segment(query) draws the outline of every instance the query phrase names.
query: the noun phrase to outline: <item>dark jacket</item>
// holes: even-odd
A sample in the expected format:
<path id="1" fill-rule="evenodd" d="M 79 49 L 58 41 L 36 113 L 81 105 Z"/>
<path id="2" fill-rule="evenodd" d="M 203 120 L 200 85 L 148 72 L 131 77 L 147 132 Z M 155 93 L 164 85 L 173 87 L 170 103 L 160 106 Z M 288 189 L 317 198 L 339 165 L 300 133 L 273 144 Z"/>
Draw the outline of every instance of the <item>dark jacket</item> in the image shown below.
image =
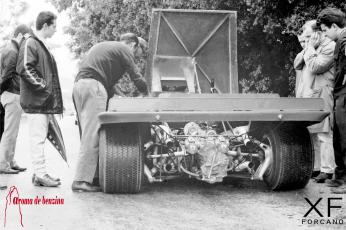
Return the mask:
<path id="1" fill-rule="evenodd" d="M 59 114 L 63 112 L 63 104 L 61 90 L 58 76 L 58 72 L 55 60 L 53 56 L 49 51 L 43 42 L 36 37 L 31 35 L 25 35 L 25 41 L 21 44 L 18 57 L 17 67 L 17 71 L 20 75 L 21 79 L 20 84 L 20 89 L 21 93 L 20 98 L 20 103 L 23 109 L 27 113 Z"/>
<path id="2" fill-rule="evenodd" d="M 6 46 L 2 52 L 1 57 L 1 62 L 0 71 L 1 75 L 0 80 L 0 94 L 5 91 L 11 92 L 12 93 L 19 94 L 20 90 L 20 78 L 17 72 L 16 73 L 16 68 L 17 58 L 19 50 L 19 46 L 17 42 L 13 40 L 11 40 L 11 42 Z"/>
<path id="3" fill-rule="evenodd" d="M 345 83 L 346 79 L 344 79 L 346 74 L 346 28 L 344 28 L 341 33 L 336 43 L 335 52 L 334 51 L 335 67 L 335 82 L 334 93 L 334 97 L 336 97 L 343 94 L 346 94 L 346 85 Z"/>
<path id="4" fill-rule="evenodd" d="M 92 78 L 102 83 L 107 91 L 109 97 L 113 97 L 113 87 L 117 82 L 124 74 L 124 73 L 128 73 L 130 77 L 134 84 L 141 93 L 147 94 L 148 89 L 146 83 L 144 79 L 139 72 L 134 62 L 134 57 L 131 52 L 129 48 L 125 45 L 119 42 L 113 41 L 107 41 L 105 42 L 101 42 L 95 45 L 90 49 L 85 57 L 81 63 L 80 67 L 79 72 L 75 80 L 76 81 L 83 78 Z"/>

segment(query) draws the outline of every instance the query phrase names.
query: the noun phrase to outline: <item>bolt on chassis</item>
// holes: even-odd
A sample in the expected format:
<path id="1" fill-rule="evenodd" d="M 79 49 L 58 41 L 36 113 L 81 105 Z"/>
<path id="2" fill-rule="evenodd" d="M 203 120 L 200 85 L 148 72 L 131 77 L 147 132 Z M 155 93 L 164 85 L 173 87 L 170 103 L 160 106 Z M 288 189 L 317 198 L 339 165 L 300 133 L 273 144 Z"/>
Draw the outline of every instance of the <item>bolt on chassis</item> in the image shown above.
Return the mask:
<path id="1" fill-rule="evenodd" d="M 146 69 L 146 77 L 152 96 L 140 98 L 114 97 L 110 99 L 107 111 L 99 114 L 100 123 L 99 181 L 103 191 L 107 193 L 139 193 L 144 182 L 161 182 L 179 176 L 185 176 L 210 183 L 222 182 L 226 177 L 242 177 L 254 180 L 262 180 L 273 190 L 297 189 L 305 187 L 312 173 L 314 156 L 307 126 L 321 121 L 329 114 L 324 109 L 324 101 L 319 98 L 284 98 L 274 94 L 238 94 L 236 15 L 235 11 L 177 10 L 153 9 L 149 41 L 149 52 Z"/>

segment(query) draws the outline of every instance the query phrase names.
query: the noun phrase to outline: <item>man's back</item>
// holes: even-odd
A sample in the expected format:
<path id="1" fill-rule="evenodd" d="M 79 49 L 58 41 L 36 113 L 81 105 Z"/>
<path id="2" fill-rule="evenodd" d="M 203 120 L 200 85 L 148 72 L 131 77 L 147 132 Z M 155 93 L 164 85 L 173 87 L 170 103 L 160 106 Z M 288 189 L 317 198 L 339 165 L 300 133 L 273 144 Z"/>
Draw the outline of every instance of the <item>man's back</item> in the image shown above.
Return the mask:
<path id="1" fill-rule="evenodd" d="M 18 44 L 11 40 L 2 51 L 1 58 L 0 66 L 1 80 L 0 79 L 1 85 L 1 92 L 7 90 L 10 92 L 14 93 L 19 94 L 19 85 L 20 79 L 16 71 L 16 67 L 18 52 Z"/>
<path id="2" fill-rule="evenodd" d="M 102 42 L 95 45 L 91 48 L 83 60 L 80 66 L 80 72 L 91 70 L 96 72 L 101 79 L 96 79 L 101 81 L 105 86 L 107 90 L 114 85 L 123 75 L 127 71 L 132 79 L 141 77 L 140 76 L 134 62 L 134 58 L 129 48 L 125 45 L 119 42 L 113 41 L 109 41 L 105 42 Z M 76 81 L 81 77 L 77 76 Z"/>

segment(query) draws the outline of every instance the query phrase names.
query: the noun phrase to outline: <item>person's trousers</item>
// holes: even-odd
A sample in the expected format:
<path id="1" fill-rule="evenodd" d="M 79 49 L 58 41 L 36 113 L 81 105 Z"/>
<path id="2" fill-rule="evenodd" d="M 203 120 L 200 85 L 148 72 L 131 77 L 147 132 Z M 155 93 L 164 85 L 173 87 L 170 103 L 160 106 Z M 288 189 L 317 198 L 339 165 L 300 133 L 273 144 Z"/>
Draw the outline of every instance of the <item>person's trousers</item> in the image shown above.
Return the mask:
<path id="1" fill-rule="evenodd" d="M 47 139 L 49 119 L 50 114 L 33 114 L 25 113 L 27 117 L 28 126 L 29 132 L 29 145 L 30 145 L 29 149 L 32 161 L 34 173 L 39 177 L 43 177 L 47 173 L 46 166 L 44 151 L 45 141 Z"/>
<path id="2" fill-rule="evenodd" d="M 105 88 L 98 80 L 90 79 L 81 79 L 75 82 L 73 90 L 73 98 L 81 131 L 81 139 L 79 152 L 74 181 L 82 181 L 92 183 L 95 175 L 99 157 L 99 132 L 100 124 L 98 120 L 98 113 L 106 111 L 107 101 L 107 93 Z"/>
<path id="3" fill-rule="evenodd" d="M 312 133 L 311 135 L 314 147 L 314 157 L 315 155 L 314 171 L 319 171 L 332 174 L 334 171 L 336 166 L 335 162 L 333 144 L 333 136 L 332 132 L 326 133 L 323 132 L 319 133 Z"/>
<path id="4" fill-rule="evenodd" d="M 16 94 L 6 91 L 4 91 L 1 96 L 1 102 L 5 110 L 4 125 L 4 131 L 1 139 L 0 148 L 0 169 L 4 169 L 9 168 L 15 165 L 14 157 L 17 137 L 18 135 L 20 121 L 22 113 L 22 109 L 20 105 L 20 95 Z"/>
<path id="5" fill-rule="evenodd" d="M 345 161 L 346 149 L 346 95 L 344 94 L 339 96 L 334 99 L 335 106 L 334 113 L 334 118 L 333 139 L 334 153 L 336 165 L 337 166 L 335 170 L 336 177 L 341 176 L 346 173 Z"/>

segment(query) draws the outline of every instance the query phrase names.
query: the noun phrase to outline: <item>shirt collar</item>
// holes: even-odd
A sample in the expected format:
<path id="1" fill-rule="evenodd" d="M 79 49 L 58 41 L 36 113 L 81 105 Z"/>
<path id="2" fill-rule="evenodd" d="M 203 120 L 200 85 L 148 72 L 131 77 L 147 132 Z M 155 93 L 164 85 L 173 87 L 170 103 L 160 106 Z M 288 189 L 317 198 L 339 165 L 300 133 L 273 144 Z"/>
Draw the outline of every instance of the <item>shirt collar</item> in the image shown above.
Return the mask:
<path id="1" fill-rule="evenodd" d="M 45 39 L 41 37 L 37 34 L 35 34 L 36 38 L 41 41 L 48 50 L 49 50 L 49 47 L 46 42 L 46 39 Z"/>

